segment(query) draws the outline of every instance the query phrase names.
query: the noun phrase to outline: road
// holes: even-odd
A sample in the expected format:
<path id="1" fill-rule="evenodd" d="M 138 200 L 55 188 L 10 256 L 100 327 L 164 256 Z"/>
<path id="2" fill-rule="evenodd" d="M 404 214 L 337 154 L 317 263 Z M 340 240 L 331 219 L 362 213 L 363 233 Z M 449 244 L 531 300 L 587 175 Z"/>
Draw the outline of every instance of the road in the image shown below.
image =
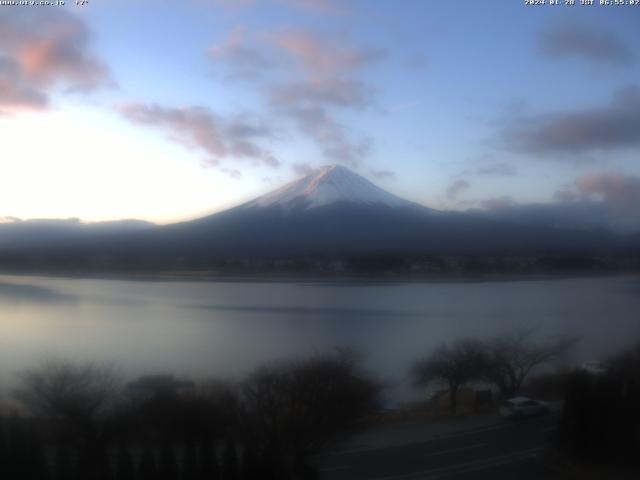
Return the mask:
<path id="1" fill-rule="evenodd" d="M 411 480 L 454 479 L 514 479 L 523 480 L 553 477 L 554 473 L 540 461 L 539 455 L 548 443 L 550 435 L 555 427 L 556 419 L 552 415 L 517 421 L 503 421 L 497 418 L 493 424 L 445 434 L 428 440 L 401 445 L 373 448 L 360 448 L 329 453 L 319 459 L 320 479 L 325 480 Z"/>

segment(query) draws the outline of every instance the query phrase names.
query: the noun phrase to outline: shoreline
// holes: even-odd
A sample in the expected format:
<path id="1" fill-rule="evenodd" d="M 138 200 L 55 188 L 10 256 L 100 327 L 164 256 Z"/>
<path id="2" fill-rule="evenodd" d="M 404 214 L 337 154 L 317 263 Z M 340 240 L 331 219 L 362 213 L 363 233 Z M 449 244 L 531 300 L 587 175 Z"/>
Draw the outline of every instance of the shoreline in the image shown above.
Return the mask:
<path id="1" fill-rule="evenodd" d="M 367 274 L 336 274 L 298 273 L 250 273 L 244 274 L 209 271 L 125 272 L 118 273 L 110 272 L 82 272 L 4 271 L 0 270 L 0 276 L 52 278 L 76 280 L 102 280 L 152 282 L 186 282 L 223 283 L 281 283 L 331 285 L 390 285 L 413 284 L 442 284 L 521 282 L 600 278 L 640 277 L 640 272 L 632 271 L 568 272 L 544 273 L 540 272 L 522 273 L 487 273 L 483 274 L 453 273 L 410 275 L 399 273 Z"/>

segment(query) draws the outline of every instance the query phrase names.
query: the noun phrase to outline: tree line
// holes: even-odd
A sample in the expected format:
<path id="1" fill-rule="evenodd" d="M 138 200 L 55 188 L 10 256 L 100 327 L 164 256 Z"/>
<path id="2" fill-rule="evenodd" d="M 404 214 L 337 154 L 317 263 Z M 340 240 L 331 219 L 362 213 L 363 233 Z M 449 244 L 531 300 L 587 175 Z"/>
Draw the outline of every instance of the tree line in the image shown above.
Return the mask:
<path id="1" fill-rule="evenodd" d="M 330 353 L 262 365 L 239 382 L 210 381 L 197 384 L 167 376 L 150 376 L 125 384 L 114 367 L 91 363 L 79 364 L 53 358 L 20 374 L 18 387 L 12 396 L 20 407 L 17 414 L 0 416 L 0 473 L 2 478 L 44 480 L 90 479 L 103 480 L 191 480 L 314 479 L 318 475 L 309 459 L 337 438 L 361 426 L 380 405 L 381 382 L 362 368 L 361 356 L 353 350 L 341 349 Z M 458 392 L 466 383 L 483 382 L 493 384 L 503 399 L 518 393 L 529 374 L 537 368 L 561 357 L 576 343 L 572 336 L 538 341 L 533 330 L 522 330 L 486 340 L 462 339 L 441 347 L 415 362 L 411 370 L 416 386 L 442 384 L 449 390 L 450 414 L 456 414 Z"/>
<path id="2" fill-rule="evenodd" d="M 213 382 L 197 385 L 167 376 L 146 377 L 127 385 L 120 383 L 113 367 L 88 363 L 83 365 L 53 359 L 22 374 L 15 395 L 24 414 L 0 417 L 0 477 L 12 480 L 178 480 L 224 480 L 315 479 L 317 472 L 307 459 L 338 435 L 353 429 L 376 407 L 380 385 L 373 377 L 361 369 L 359 356 L 347 349 L 332 353 L 260 366 L 242 382 Z"/>

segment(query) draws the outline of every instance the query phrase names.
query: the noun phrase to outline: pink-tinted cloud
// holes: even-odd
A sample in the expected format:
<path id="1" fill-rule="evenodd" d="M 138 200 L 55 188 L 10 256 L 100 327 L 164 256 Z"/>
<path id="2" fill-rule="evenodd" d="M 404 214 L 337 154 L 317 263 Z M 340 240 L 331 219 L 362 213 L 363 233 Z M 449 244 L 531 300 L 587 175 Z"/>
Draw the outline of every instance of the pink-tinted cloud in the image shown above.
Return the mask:
<path id="1" fill-rule="evenodd" d="M 516 204 L 511 196 L 502 196 L 498 197 L 495 197 L 483 200 L 484 201 L 480 202 L 481 206 L 489 211 L 498 212 L 506 210 L 512 207 Z"/>
<path id="2" fill-rule="evenodd" d="M 337 118 L 337 110 L 361 110 L 373 104 L 376 91 L 356 76 L 359 70 L 383 58 L 383 52 L 371 49 L 357 48 L 345 39 L 327 38 L 305 30 L 290 30 L 277 33 L 249 33 L 244 30 L 237 30 L 222 41 L 208 50 L 213 62 L 221 62 L 229 69 L 232 77 L 241 77 L 255 82 L 256 90 L 261 93 L 274 114 L 291 122 L 305 135 L 318 145 L 324 157 L 334 162 L 355 166 L 370 153 L 371 141 L 366 138 L 357 139 Z"/>
<path id="3" fill-rule="evenodd" d="M 35 8 L 0 9 L 0 83 L 4 86 L 0 91 L 0 112 L 9 113 L 26 109 L 44 108 L 48 105 L 50 92 L 58 86 L 77 91 L 89 91 L 111 83 L 108 69 L 90 50 L 91 36 L 84 22 L 79 18 L 60 9 L 55 10 Z"/>
<path id="4" fill-rule="evenodd" d="M 341 75 L 362 68 L 378 61 L 385 55 L 381 50 L 354 48 L 343 40 L 338 41 L 317 35 L 305 30 L 295 30 L 271 35 L 272 42 L 288 55 L 306 71 L 322 76 L 330 76 Z"/>
<path id="5" fill-rule="evenodd" d="M 311 12 L 329 14 L 342 14 L 346 12 L 348 0 L 339 0 L 334 1 L 330 0 L 277 0 L 279 3 L 301 9 Z"/>
<path id="6" fill-rule="evenodd" d="M 227 8 L 251 8 L 278 5 L 288 6 L 308 13 L 321 14 L 343 14 L 348 11 L 347 4 L 349 0 L 214 0 L 215 5 Z"/>
<path id="7" fill-rule="evenodd" d="M 27 43 L 20 49 L 18 58 L 26 75 L 34 81 L 43 85 L 49 85 L 59 80 L 64 80 L 73 88 L 88 90 L 93 89 L 104 84 L 108 77 L 107 68 L 97 60 L 89 55 L 84 46 L 87 34 L 82 24 L 77 24 L 74 28 L 55 30 L 45 38 L 37 39 Z"/>
<path id="8" fill-rule="evenodd" d="M 621 209 L 629 209 L 640 210 L 640 177 L 611 173 L 600 173 L 585 176 L 580 178 L 576 181 L 576 187 L 581 194 L 587 196 L 593 196 L 601 198 L 604 203 L 614 208 Z"/>
<path id="9" fill-rule="evenodd" d="M 224 160 L 249 160 L 276 168 L 280 163 L 269 151 L 261 146 L 261 142 L 273 138 L 273 132 L 266 124 L 252 119 L 245 115 L 227 119 L 221 117 L 207 108 L 195 106 L 182 108 L 165 107 L 153 104 L 128 104 L 119 108 L 121 115 L 133 123 L 155 127 L 165 132 L 168 138 L 190 148 L 198 148 L 208 153 L 208 163 L 215 165 Z M 227 169 L 227 173 L 234 174 L 231 170 Z"/>
<path id="10" fill-rule="evenodd" d="M 33 110 L 46 108 L 49 104 L 49 100 L 46 94 L 40 90 L 29 85 L 29 83 L 25 78 L 19 64 L 13 58 L 0 56 L 0 115 L 4 115 L 24 110 Z"/>
<path id="11" fill-rule="evenodd" d="M 383 53 L 377 51 L 357 49 L 344 42 L 338 43 L 334 40 L 326 39 L 305 31 L 290 32 L 270 36 L 274 45 L 286 56 L 293 60 L 296 67 L 293 80 L 285 80 L 272 83 L 266 90 L 273 108 L 295 122 L 299 129 L 318 144 L 325 158 L 352 166 L 358 166 L 371 150 L 371 140 L 366 138 L 354 139 L 352 134 L 335 118 L 334 109 L 361 109 L 373 104 L 373 90 L 362 81 L 351 76 L 359 69 L 380 59 Z"/>

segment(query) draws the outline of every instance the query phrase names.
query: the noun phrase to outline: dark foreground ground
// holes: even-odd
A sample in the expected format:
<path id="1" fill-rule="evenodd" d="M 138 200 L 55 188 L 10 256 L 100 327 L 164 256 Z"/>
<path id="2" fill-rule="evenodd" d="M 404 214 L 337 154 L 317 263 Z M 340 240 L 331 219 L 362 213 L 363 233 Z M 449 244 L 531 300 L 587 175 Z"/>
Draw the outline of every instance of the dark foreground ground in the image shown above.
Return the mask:
<path id="1" fill-rule="evenodd" d="M 334 451 L 317 458 L 321 480 L 359 479 L 378 480 L 460 479 L 516 479 L 521 480 L 555 478 L 566 478 L 552 463 L 548 462 L 546 453 L 557 419 L 553 414 L 519 421 L 506 421 L 497 416 L 457 421 L 450 425 L 424 426 L 422 435 L 413 426 L 406 429 L 386 427 L 389 438 L 386 446 L 370 437 L 371 446 L 363 445 Z M 380 430 L 372 435 L 384 436 L 384 432 Z M 401 442 L 403 435 L 408 443 Z"/>

